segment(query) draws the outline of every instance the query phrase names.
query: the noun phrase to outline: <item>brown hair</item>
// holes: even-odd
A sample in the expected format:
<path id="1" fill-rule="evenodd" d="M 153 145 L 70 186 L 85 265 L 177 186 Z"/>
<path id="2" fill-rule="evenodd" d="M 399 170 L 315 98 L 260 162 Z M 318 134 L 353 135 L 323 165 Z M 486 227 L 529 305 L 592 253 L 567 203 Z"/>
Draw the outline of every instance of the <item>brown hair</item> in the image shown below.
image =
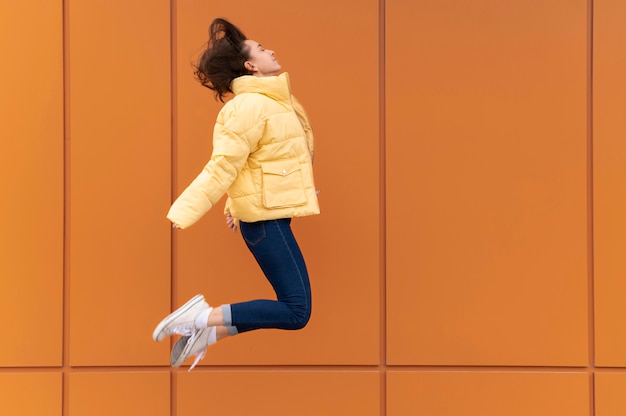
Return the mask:
<path id="1" fill-rule="evenodd" d="M 206 50 L 200 56 L 194 72 L 195 78 L 204 86 L 215 92 L 215 97 L 223 102 L 225 94 L 232 93 L 230 85 L 234 79 L 243 75 L 251 75 L 244 65 L 249 58 L 249 50 L 244 42 L 247 38 L 241 30 L 228 21 L 222 18 L 215 18 L 209 26 L 209 38 Z"/>

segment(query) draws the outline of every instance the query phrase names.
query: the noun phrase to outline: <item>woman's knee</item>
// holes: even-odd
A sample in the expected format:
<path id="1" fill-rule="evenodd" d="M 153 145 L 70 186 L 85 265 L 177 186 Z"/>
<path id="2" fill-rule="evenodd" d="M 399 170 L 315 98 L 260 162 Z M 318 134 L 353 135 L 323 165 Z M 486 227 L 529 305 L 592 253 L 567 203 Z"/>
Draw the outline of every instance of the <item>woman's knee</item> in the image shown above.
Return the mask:
<path id="1" fill-rule="evenodd" d="M 296 310 L 292 309 L 292 318 L 287 329 L 292 330 L 298 330 L 302 329 L 307 325 L 310 320 L 311 312 L 310 308 L 303 307 Z"/>

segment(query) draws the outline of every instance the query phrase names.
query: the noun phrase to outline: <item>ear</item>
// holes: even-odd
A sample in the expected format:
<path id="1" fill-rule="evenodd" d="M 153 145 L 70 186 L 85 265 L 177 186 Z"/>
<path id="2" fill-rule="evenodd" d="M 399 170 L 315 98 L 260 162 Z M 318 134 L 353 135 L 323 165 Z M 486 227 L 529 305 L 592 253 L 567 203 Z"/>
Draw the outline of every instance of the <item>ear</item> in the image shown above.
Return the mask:
<path id="1" fill-rule="evenodd" d="M 254 72 L 256 67 L 250 61 L 246 61 L 244 64 L 244 67 L 250 72 Z"/>

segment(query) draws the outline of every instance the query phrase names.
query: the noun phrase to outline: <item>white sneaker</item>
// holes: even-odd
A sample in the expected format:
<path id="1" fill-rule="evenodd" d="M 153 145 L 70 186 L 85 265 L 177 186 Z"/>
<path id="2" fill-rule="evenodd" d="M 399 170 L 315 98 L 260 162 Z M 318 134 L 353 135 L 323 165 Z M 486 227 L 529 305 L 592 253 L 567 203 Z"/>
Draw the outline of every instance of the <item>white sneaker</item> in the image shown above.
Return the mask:
<path id="1" fill-rule="evenodd" d="M 206 353 L 207 347 L 215 343 L 216 341 L 216 327 L 212 326 L 195 331 L 192 335 L 182 337 L 175 343 L 170 356 L 170 364 L 174 367 L 180 367 L 184 361 L 192 355 L 197 356 L 188 371 L 192 371 L 198 362 L 203 359 Z"/>
<path id="2" fill-rule="evenodd" d="M 209 305 L 204 301 L 204 296 L 199 294 L 195 296 L 182 306 L 162 320 L 155 329 L 152 336 L 155 341 L 161 341 L 164 337 L 179 334 L 188 336 L 193 334 L 195 331 L 194 321 L 199 313 L 209 308 Z"/>

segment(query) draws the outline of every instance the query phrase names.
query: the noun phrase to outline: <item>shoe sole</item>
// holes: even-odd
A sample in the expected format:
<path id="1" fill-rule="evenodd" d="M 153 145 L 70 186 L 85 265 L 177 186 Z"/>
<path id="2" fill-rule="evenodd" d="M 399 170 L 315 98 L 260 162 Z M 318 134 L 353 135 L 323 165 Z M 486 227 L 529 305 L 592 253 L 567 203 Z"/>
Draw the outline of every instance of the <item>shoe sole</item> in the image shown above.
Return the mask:
<path id="1" fill-rule="evenodd" d="M 170 363 L 172 367 L 180 367 L 184 361 L 182 352 L 183 353 L 190 337 L 191 336 L 183 336 L 175 343 L 170 356 Z"/>
<path id="2" fill-rule="evenodd" d="M 179 317 L 190 309 L 197 304 L 204 301 L 204 296 L 199 294 L 195 296 L 182 306 L 162 320 L 157 326 L 153 332 L 152 338 L 156 341 L 160 341 L 164 338 L 162 335 L 163 330 L 173 321 Z"/>
<path id="3" fill-rule="evenodd" d="M 183 336 L 176 342 L 172 350 L 170 357 L 170 363 L 172 367 L 180 367 L 193 353 L 192 351 L 197 344 L 204 337 L 200 336 L 194 336 L 191 340 L 192 336 Z M 208 327 L 200 330 L 196 333 L 196 335 L 200 332 L 205 331 L 216 331 L 215 327 Z M 191 371 L 196 364 L 194 363 L 189 371 Z M 205 350 L 208 345 L 203 345 Z"/>

